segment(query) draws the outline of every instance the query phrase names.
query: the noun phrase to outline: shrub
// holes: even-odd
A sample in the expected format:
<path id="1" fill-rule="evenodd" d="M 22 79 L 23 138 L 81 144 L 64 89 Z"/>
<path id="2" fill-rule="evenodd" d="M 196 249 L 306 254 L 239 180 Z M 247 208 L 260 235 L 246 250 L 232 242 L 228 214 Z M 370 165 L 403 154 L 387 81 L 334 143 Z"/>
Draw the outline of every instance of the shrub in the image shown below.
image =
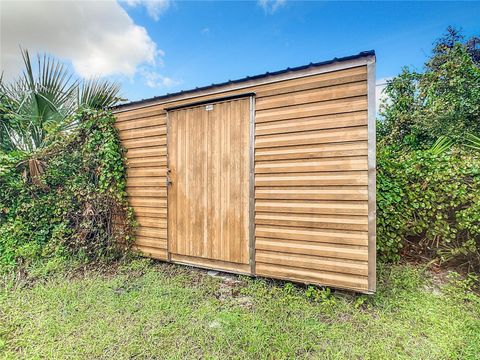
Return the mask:
<path id="1" fill-rule="evenodd" d="M 405 67 L 399 75 L 388 81 L 385 89 L 386 99 L 382 105 L 380 113 L 381 117 L 378 123 L 378 137 L 380 145 L 392 145 L 412 150 L 429 148 L 440 136 L 447 136 L 459 144 L 463 143 L 467 133 L 480 134 L 480 83 L 479 50 L 473 45 L 478 43 L 478 38 L 474 37 L 466 42 L 454 29 L 449 28 L 447 36 L 439 40 L 434 47 L 432 55 L 425 64 L 423 73 Z"/>
<path id="2" fill-rule="evenodd" d="M 119 244 L 128 244 L 132 237 L 133 225 L 133 215 L 126 198 L 126 176 L 122 150 L 114 124 L 114 118 L 111 112 L 84 110 L 75 115 L 74 121 L 78 123 L 78 127 L 69 134 L 59 134 L 57 139 L 53 139 L 52 144 L 36 153 L 27 155 L 19 152 L 0 155 L 0 265 L 12 267 L 21 264 L 27 265 L 41 258 L 62 257 L 73 255 L 94 259 L 114 255 Z"/>
<path id="3" fill-rule="evenodd" d="M 440 154 L 425 150 L 402 153 L 391 147 L 385 147 L 378 153 L 377 202 L 378 251 L 381 260 L 394 261 L 399 259 L 403 248 L 416 256 L 437 257 L 442 261 L 480 269 L 480 160 L 477 156 L 461 151 L 447 152 Z"/>

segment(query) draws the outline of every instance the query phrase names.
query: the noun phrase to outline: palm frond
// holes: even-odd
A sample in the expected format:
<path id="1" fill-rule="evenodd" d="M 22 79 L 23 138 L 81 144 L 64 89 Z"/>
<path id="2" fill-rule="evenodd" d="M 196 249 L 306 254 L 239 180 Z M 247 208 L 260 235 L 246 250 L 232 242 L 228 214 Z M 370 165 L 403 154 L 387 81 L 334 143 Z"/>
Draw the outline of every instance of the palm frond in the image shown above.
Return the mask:
<path id="1" fill-rule="evenodd" d="M 429 150 L 432 154 L 437 155 L 443 154 L 443 153 L 447 151 L 452 147 L 453 143 L 453 141 L 445 136 L 440 136 L 436 141 Z"/>
<path id="2" fill-rule="evenodd" d="M 78 90 L 78 101 L 79 106 L 95 109 L 101 109 L 113 106 L 123 99 L 120 97 L 120 84 L 116 82 L 105 81 L 98 78 L 92 78 L 84 81 Z"/>
<path id="3" fill-rule="evenodd" d="M 466 143 L 465 145 L 470 148 L 477 150 L 480 150 L 480 137 L 470 133 L 469 132 L 466 136 Z"/>
<path id="4" fill-rule="evenodd" d="M 2 121 L 0 128 L 0 139 L 5 145 L 26 151 L 33 151 L 49 143 L 55 134 L 68 131 L 78 124 L 72 122 L 73 114 L 81 107 L 100 109 L 110 107 L 122 100 L 119 95 L 120 87 L 119 83 L 95 79 L 83 81 L 75 78 L 72 69 L 50 55 L 37 55 L 36 61 L 32 61 L 28 50 L 21 49 L 21 53 L 24 64 L 24 69 L 20 77 L 7 85 L 0 77 L 0 94 L 8 98 L 9 110 L 8 121 Z M 9 137 L 9 143 L 5 138 Z"/>

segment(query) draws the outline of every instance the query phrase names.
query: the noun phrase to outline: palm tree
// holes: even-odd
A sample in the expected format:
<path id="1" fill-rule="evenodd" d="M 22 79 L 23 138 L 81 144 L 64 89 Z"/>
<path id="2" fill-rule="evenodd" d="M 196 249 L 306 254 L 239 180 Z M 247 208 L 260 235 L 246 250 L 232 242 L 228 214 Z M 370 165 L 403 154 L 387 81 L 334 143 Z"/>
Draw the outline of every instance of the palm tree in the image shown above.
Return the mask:
<path id="1" fill-rule="evenodd" d="M 72 120 L 72 115 L 80 108 L 100 109 L 110 107 L 122 100 L 119 95 L 120 87 L 118 83 L 105 81 L 99 79 L 83 80 L 76 79 L 68 67 L 53 57 L 46 55 L 37 55 L 37 66 L 34 70 L 30 56 L 27 50 L 22 50 L 22 56 L 25 67 L 21 76 L 7 85 L 0 77 L 0 140 L 0 145 L 5 150 L 20 150 L 27 153 L 31 153 L 47 145 L 52 134 L 68 130 L 77 125 Z"/>

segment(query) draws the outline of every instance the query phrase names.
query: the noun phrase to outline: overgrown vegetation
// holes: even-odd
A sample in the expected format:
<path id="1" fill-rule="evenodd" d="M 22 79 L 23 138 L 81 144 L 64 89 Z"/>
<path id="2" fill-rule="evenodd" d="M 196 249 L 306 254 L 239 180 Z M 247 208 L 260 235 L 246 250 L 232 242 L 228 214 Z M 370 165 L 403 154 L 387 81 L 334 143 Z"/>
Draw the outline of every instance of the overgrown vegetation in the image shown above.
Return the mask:
<path id="1" fill-rule="evenodd" d="M 72 254 L 94 258 L 109 256 L 118 244 L 117 241 L 131 241 L 133 218 L 126 199 L 125 182 L 125 171 L 122 151 L 114 125 L 114 117 L 110 112 L 85 110 L 74 116 L 79 126 L 68 135 L 62 134 L 49 146 L 34 154 L 42 169 L 42 174 L 32 179 L 27 176 L 30 159 L 20 152 L 0 156 L 0 264 L 12 266 L 20 264 L 26 265 L 41 258 L 59 260 L 56 258 Z"/>
<path id="2" fill-rule="evenodd" d="M 6 278 L 0 284 L 0 351 L 5 358 L 59 358 L 96 359 L 103 358 L 130 359 L 134 358 L 209 359 L 420 359 L 477 359 L 480 352 L 480 299 L 471 292 L 472 280 L 461 280 L 456 274 L 432 277 L 419 267 L 405 266 L 379 267 L 377 293 L 373 296 L 361 296 L 267 280 L 234 277 L 213 278 L 202 271 L 166 264 L 149 265 L 149 261 L 134 261 L 122 266 L 113 273 L 61 274 L 33 285 Z"/>
<path id="3" fill-rule="evenodd" d="M 426 63 L 424 73 L 405 68 L 400 75 L 388 82 L 386 89 L 388 99 L 383 106 L 378 126 L 379 138 L 377 149 L 378 172 L 377 181 L 377 202 L 378 252 L 382 260 L 397 261 L 403 255 L 409 255 L 410 259 L 433 260 L 463 266 L 468 270 L 480 270 L 480 152 L 476 149 L 480 130 L 480 40 L 474 37 L 465 42 L 456 29 L 449 28 L 447 34 L 436 43 L 432 56 Z"/>
<path id="4" fill-rule="evenodd" d="M 118 102 L 118 84 L 98 80 L 86 81 L 75 80 L 65 66 L 50 57 L 39 57 L 36 70 L 32 64 L 28 52 L 24 52 L 25 71 L 21 77 L 9 84 L 0 83 L 0 269 L 27 268 L 41 260 L 47 264 L 42 267 L 45 271 L 56 268 L 67 258 L 96 259 L 115 256 L 118 246 L 127 246 L 132 239 L 133 217 L 126 199 L 123 153 L 114 124 L 113 113 L 102 109 Z"/>
<path id="5" fill-rule="evenodd" d="M 405 67 L 399 75 L 388 81 L 385 91 L 388 99 L 381 109 L 381 119 L 378 123 L 379 147 L 392 146 L 397 149 L 411 150 L 428 148 L 440 137 L 447 136 L 458 144 L 463 144 L 468 133 L 480 134 L 480 39 L 475 37 L 465 42 L 456 29 L 449 28 L 447 34 L 436 42 L 431 58 L 425 63 L 424 72 L 419 72 Z"/>
<path id="6" fill-rule="evenodd" d="M 468 270 L 478 270 L 480 263 L 479 241 L 480 229 L 480 158 L 464 152 L 445 152 L 438 155 L 428 151 L 417 150 L 412 152 L 399 153 L 387 147 L 378 153 L 378 185 L 377 205 L 379 214 L 378 219 L 378 249 L 384 258 L 393 261 L 401 260 L 402 248 L 406 248 L 403 256 L 408 254 L 410 258 L 428 260 L 437 257 L 443 262 L 448 262 L 452 265 L 465 265 Z"/>

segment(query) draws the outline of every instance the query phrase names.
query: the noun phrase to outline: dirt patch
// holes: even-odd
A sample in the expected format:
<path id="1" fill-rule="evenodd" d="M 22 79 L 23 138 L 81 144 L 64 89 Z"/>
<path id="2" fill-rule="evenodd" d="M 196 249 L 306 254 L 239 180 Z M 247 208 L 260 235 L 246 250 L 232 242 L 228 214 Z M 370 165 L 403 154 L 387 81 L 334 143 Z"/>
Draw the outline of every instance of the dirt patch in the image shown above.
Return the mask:
<path id="1" fill-rule="evenodd" d="M 230 301 L 239 306 L 243 308 L 250 309 L 254 308 L 254 303 L 252 297 L 243 295 L 241 291 L 245 284 L 242 280 L 241 280 L 235 275 L 213 271 L 208 271 L 207 274 L 213 277 L 220 279 L 221 281 L 219 284 L 218 288 L 214 295 L 219 301 L 224 302 Z"/>

